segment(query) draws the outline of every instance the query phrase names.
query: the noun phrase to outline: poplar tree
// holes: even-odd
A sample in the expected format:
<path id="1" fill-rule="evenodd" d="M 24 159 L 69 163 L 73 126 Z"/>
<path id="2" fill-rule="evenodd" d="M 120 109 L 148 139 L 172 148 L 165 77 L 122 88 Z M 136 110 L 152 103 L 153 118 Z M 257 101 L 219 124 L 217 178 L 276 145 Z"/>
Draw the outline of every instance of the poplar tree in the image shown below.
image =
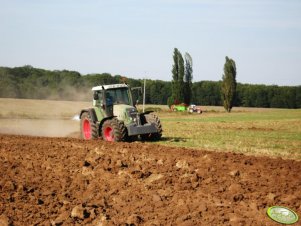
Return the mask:
<path id="1" fill-rule="evenodd" d="M 178 104 L 179 103 L 183 103 L 184 101 L 184 80 L 183 82 L 184 74 L 184 61 L 182 55 L 178 49 L 176 47 L 174 50 L 173 59 L 174 63 L 172 69 L 172 78 L 173 76 L 172 85 L 172 97 L 168 99 L 170 100 L 168 102 L 169 105 L 174 103 Z"/>
<path id="2" fill-rule="evenodd" d="M 184 82 L 184 103 L 188 105 L 190 104 L 192 95 L 192 81 L 193 77 L 192 72 L 193 74 L 193 70 L 192 66 L 193 66 L 192 58 L 189 53 L 186 52 L 184 57 L 185 59 L 185 65 Z"/>
<path id="3" fill-rule="evenodd" d="M 235 61 L 231 59 L 226 56 L 226 61 L 224 65 L 224 73 L 222 77 L 221 92 L 223 104 L 224 107 L 227 112 L 230 112 L 233 106 L 236 90 L 236 84 L 237 86 L 236 79 L 236 66 Z"/>

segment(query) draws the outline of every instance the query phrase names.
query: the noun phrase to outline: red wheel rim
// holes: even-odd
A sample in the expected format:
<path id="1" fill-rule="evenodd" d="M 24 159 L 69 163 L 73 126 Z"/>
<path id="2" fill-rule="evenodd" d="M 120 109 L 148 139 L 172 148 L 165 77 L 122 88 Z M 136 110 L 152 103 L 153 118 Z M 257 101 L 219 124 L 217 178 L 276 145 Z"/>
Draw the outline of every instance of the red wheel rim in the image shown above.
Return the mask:
<path id="1" fill-rule="evenodd" d="M 106 140 L 109 141 L 114 141 L 113 129 L 110 127 L 106 127 L 104 131 L 104 135 Z"/>
<path id="2" fill-rule="evenodd" d="M 89 120 L 85 119 L 83 123 L 83 128 L 84 138 L 87 139 L 91 139 L 91 126 Z"/>

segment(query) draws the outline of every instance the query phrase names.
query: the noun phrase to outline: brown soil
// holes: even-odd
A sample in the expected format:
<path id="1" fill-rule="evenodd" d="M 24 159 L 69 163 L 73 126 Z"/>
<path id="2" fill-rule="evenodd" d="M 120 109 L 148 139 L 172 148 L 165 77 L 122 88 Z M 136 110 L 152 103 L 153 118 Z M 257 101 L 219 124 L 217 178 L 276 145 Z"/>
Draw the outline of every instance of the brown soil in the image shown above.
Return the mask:
<path id="1" fill-rule="evenodd" d="M 254 157 L 238 154 L 209 152 L 161 146 L 151 143 L 106 143 L 102 141 L 84 141 L 73 138 L 51 138 L 5 135 L 0 135 L 0 225 L 160 225 L 280 225 L 270 220 L 266 215 L 266 211 L 269 206 L 276 205 L 286 206 L 294 210 L 301 216 L 301 162 L 291 160 L 273 159 L 262 157 Z"/>

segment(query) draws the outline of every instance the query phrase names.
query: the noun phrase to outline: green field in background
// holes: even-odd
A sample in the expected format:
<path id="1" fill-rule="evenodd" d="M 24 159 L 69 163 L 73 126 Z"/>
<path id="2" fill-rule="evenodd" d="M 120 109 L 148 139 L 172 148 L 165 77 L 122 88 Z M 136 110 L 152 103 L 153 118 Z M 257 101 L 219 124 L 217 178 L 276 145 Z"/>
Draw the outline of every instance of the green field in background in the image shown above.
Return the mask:
<path id="1" fill-rule="evenodd" d="M 163 140 L 159 142 L 164 145 L 168 145 L 180 147 L 187 147 L 207 150 L 226 151 L 230 151 L 252 155 L 266 155 L 270 156 L 297 159 L 301 159 L 301 109 L 296 110 L 270 109 L 248 109 L 244 108 L 244 112 L 239 108 L 234 108 L 232 113 L 227 113 L 222 111 L 216 112 L 206 112 L 200 115 L 196 114 L 180 113 L 173 112 L 171 113 L 162 112 L 158 113 L 162 122 L 164 131 L 163 136 Z"/>

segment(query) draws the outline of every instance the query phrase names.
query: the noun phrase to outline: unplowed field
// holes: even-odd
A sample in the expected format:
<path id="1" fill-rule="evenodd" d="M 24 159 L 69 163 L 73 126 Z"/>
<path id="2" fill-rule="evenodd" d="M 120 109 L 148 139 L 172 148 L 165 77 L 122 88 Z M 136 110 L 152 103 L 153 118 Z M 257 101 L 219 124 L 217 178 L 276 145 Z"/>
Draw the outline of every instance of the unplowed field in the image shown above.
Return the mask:
<path id="1" fill-rule="evenodd" d="M 155 144 L 138 142 L 130 143 L 107 143 L 99 140 L 95 141 L 84 141 L 73 138 L 58 138 L 0 135 L 0 225 L 134 225 L 280 225 L 270 220 L 266 215 L 266 211 L 269 206 L 276 205 L 282 205 L 291 208 L 301 215 L 301 162 L 291 160 L 273 159 L 265 157 L 255 157 L 229 153 L 221 153 L 161 146 Z"/>

